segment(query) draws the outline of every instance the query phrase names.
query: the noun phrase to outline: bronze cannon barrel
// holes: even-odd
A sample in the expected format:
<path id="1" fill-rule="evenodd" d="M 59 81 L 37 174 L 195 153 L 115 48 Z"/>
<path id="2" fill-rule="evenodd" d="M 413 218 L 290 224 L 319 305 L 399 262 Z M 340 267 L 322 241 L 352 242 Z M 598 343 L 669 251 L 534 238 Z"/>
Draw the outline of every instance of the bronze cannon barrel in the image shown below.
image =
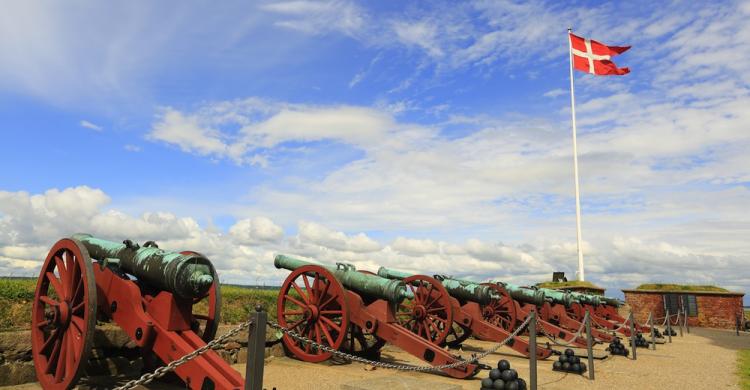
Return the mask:
<path id="1" fill-rule="evenodd" d="M 365 296 L 388 300 L 389 302 L 400 303 L 406 298 L 413 298 L 412 294 L 401 280 L 395 280 L 384 278 L 380 276 L 358 272 L 350 265 L 339 263 L 335 266 L 330 266 L 318 264 L 294 258 L 284 255 L 276 255 L 274 262 L 275 268 L 283 268 L 292 271 L 306 265 L 317 265 L 325 268 L 331 272 L 346 288 Z"/>
<path id="2" fill-rule="evenodd" d="M 435 279 L 439 280 L 450 295 L 460 300 L 477 302 L 481 304 L 488 304 L 495 297 L 491 287 L 470 281 L 458 279 L 444 275 L 434 275 Z M 400 280 L 413 275 L 405 272 L 384 267 L 380 267 L 378 271 L 378 275 L 385 278 Z"/>
<path id="3" fill-rule="evenodd" d="M 81 233 L 74 234 L 71 238 L 80 242 L 87 250 L 90 256 L 103 264 L 117 265 L 125 272 L 131 274 L 151 287 L 173 293 L 179 297 L 189 299 L 205 296 L 213 283 L 216 275 L 214 267 L 208 259 L 202 255 L 194 252 L 187 252 L 183 253 L 162 250 L 155 246 L 147 246 L 141 247 L 128 240 L 120 243 L 97 238 L 89 234 Z"/>

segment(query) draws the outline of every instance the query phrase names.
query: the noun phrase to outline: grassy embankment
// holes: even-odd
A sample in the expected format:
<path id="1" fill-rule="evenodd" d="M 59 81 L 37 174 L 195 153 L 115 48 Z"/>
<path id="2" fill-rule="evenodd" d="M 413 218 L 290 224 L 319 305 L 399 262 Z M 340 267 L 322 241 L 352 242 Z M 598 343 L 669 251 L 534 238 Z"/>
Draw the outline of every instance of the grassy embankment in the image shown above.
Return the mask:
<path id="1" fill-rule="evenodd" d="M 28 329 L 30 325 L 31 311 L 36 285 L 36 278 L 20 279 L 0 278 L 0 331 L 11 330 Z M 275 316 L 278 290 L 267 290 L 250 288 L 238 286 L 224 285 L 222 289 L 222 323 L 238 323 L 246 319 L 250 311 L 254 310 L 256 304 L 262 304 L 271 316 Z M 196 312 L 203 312 L 203 302 L 196 307 Z"/>
<path id="2" fill-rule="evenodd" d="M 743 390 L 750 390 L 750 350 L 742 350 L 738 352 L 738 362 L 737 364 L 738 374 L 740 381 L 740 385 Z"/>
<path id="3" fill-rule="evenodd" d="M 689 285 L 658 283 L 654 283 L 650 284 L 642 284 L 635 289 L 642 290 L 671 291 L 679 292 L 684 291 L 688 292 L 691 291 L 718 292 L 729 292 L 729 290 L 719 287 L 711 285 Z"/>
<path id="4" fill-rule="evenodd" d="M 547 288 L 551 289 L 567 287 L 582 287 L 595 288 L 599 288 L 599 287 L 590 282 L 586 281 L 579 281 L 573 280 L 575 281 L 559 282 L 548 282 L 538 283 L 536 286 L 540 288 Z"/>

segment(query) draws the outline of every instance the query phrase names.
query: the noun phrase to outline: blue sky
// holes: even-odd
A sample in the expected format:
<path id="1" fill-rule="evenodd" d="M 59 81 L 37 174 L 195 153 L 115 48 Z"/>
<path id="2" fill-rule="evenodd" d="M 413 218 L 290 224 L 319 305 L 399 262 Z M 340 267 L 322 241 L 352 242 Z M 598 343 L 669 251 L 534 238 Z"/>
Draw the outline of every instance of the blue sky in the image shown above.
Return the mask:
<path id="1" fill-rule="evenodd" d="M 0 122 L 4 137 L 0 153 L 0 273 L 33 275 L 53 241 L 81 230 L 114 239 L 155 239 L 167 247 L 203 251 L 215 261 L 226 281 L 278 283 L 286 274 L 271 267 L 272 254 L 282 252 L 328 261 L 347 261 L 368 269 L 386 265 L 424 272 L 448 272 L 478 279 L 498 277 L 517 282 L 538 282 L 560 269 L 573 276 L 576 264 L 566 29 L 614 45 L 634 46 L 615 60 L 632 71 L 625 77 L 596 77 L 576 72 L 584 244 L 589 279 L 613 289 L 654 281 L 713 283 L 744 291 L 750 284 L 750 273 L 743 271 L 748 258 L 750 157 L 750 116 L 749 3 L 633 2 L 627 3 L 514 1 L 434 2 L 361 2 L 338 1 L 224 2 L 220 6 L 179 2 L 74 2 L 72 6 L 36 1 L 11 3 L 0 17 Z"/>

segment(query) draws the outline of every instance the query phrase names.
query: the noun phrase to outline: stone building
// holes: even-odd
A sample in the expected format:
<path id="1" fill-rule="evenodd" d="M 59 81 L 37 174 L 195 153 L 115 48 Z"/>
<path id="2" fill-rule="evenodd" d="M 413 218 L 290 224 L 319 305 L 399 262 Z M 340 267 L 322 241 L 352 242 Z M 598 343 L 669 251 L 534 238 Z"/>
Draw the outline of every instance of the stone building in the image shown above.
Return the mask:
<path id="1" fill-rule="evenodd" d="M 743 319 L 743 292 L 721 291 L 688 291 L 682 290 L 648 289 L 623 289 L 626 303 L 630 306 L 637 321 L 643 323 L 647 320 L 651 311 L 655 318 L 663 318 L 668 307 L 671 316 L 681 310 L 687 313 L 688 322 L 689 326 L 734 329 L 738 318 Z"/>

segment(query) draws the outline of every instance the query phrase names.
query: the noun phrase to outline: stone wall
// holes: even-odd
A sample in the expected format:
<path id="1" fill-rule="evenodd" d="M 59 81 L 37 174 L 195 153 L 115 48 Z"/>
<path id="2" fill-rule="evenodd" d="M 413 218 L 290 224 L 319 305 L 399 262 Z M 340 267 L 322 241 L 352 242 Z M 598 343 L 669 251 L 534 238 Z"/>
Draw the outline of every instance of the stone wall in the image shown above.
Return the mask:
<path id="1" fill-rule="evenodd" d="M 111 325 L 97 326 L 94 336 L 94 346 L 90 360 L 84 376 L 91 377 L 129 377 L 134 378 L 142 374 L 144 363 L 139 350 L 118 327 Z M 36 377 L 31 350 L 30 331 L 12 331 L 10 332 L 0 332 L 0 386 L 9 386 L 32 382 L 36 382 Z M 248 335 L 246 331 L 240 333 L 234 337 L 225 345 L 225 349 L 216 351 L 224 360 L 231 364 L 246 363 L 247 357 L 247 345 Z M 277 339 L 275 332 L 267 328 L 266 336 L 267 346 L 264 358 L 268 358 L 272 356 L 285 356 L 281 342 L 268 346 L 269 342 Z M 217 337 L 229 332 L 235 326 L 227 325 L 221 325 L 217 333 Z"/>
<path id="2" fill-rule="evenodd" d="M 695 294 L 698 308 L 698 316 L 688 317 L 688 322 L 690 326 L 715 328 L 734 329 L 737 315 L 742 316 L 743 312 L 742 302 L 743 294 L 738 294 L 699 292 L 689 292 L 690 296 Z M 643 323 L 647 320 L 650 312 L 657 318 L 662 318 L 666 315 L 662 296 L 665 292 L 623 290 L 627 304 L 632 308 L 636 321 Z"/>

